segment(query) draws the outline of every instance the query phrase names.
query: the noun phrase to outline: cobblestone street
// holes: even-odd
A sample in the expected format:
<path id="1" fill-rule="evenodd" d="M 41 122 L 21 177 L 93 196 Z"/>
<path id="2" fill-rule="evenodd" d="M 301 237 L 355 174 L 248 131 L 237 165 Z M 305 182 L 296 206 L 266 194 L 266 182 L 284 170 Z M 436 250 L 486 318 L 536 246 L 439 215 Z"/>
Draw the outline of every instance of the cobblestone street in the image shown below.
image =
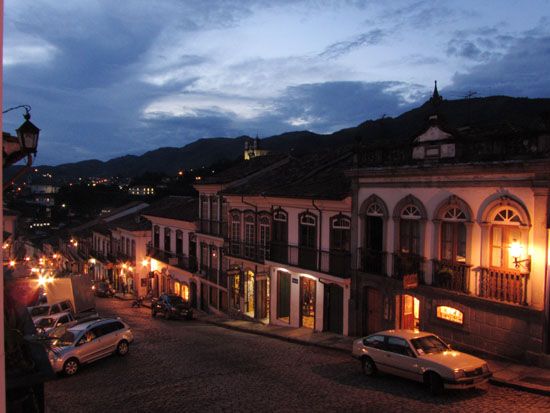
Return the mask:
<path id="1" fill-rule="evenodd" d="M 550 398 L 506 388 L 488 385 L 486 389 L 448 393 L 438 398 L 428 395 L 420 384 L 389 376 L 366 378 L 361 375 L 359 363 L 347 355 L 334 351 L 299 345 L 260 336 L 233 331 L 195 321 L 168 321 L 160 318 L 152 320 L 149 308 L 131 309 L 130 302 L 111 299 L 99 299 L 96 303 L 101 314 L 119 316 L 133 327 L 135 339 L 128 356 L 122 358 L 114 356 L 84 367 L 74 378 L 61 377 L 45 385 L 47 412 L 156 411 L 162 412 L 183 411 L 368 411 L 391 412 L 506 412 L 510 411 L 533 412 L 550 411 Z"/>

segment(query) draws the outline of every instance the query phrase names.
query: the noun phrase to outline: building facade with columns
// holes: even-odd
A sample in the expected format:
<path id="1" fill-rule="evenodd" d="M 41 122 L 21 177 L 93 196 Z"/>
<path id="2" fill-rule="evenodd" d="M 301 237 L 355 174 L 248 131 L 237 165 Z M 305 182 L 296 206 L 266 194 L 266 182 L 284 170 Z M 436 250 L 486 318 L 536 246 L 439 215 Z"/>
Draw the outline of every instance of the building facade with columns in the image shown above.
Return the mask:
<path id="1" fill-rule="evenodd" d="M 352 248 L 354 255 L 351 309 L 351 323 L 354 335 L 364 335 L 386 328 L 418 328 L 434 332 L 457 346 L 519 359 L 539 359 L 550 352 L 548 314 L 549 252 L 550 130 L 540 119 L 521 125 L 500 119 L 503 124 L 464 126 L 453 119 L 449 104 L 438 99 L 422 132 L 392 146 L 366 147 L 359 150 L 356 165 L 348 173 L 352 180 L 353 194 Z"/>

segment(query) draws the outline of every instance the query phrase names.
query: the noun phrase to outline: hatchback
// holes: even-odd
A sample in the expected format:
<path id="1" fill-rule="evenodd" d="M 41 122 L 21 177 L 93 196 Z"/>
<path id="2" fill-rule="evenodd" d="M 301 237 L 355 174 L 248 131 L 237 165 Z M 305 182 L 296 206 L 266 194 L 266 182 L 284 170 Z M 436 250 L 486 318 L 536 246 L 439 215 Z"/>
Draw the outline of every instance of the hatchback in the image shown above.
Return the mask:
<path id="1" fill-rule="evenodd" d="M 56 372 L 62 372 L 70 376 L 76 374 L 82 364 L 86 364 L 116 353 L 121 356 L 125 356 L 129 350 L 129 345 L 133 340 L 133 334 L 130 327 L 119 319 L 108 319 L 104 318 L 98 320 L 86 321 L 72 325 L 61 335 L 53 340 L 49 354 L 49 359 L 53 369 Z"/>

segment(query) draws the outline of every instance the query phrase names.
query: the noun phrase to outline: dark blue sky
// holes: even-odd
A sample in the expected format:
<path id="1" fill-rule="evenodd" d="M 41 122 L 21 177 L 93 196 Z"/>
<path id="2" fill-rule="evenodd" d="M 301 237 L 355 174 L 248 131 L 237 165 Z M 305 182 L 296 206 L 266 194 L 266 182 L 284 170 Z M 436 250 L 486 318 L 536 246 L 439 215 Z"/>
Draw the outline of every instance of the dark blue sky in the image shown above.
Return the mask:
<path id="1" fill-rule="evenodd" d="M 119 2 L 111 1 L 7 0 L 5 6 L 4 71 L 4 108 L 22 104 L 32 105 L 32 120 L 42 129 L 37 164 L 55 164 L 95 158 L 104 160 L 129 153 L 138 154 L 162 146 L 181 146 L 203 137 L 250 135 L 268 136 L 286 131 L 307 129 L 324 134 L 384 115 L 397 115 L 427 99 L 436 78 L 444 98 L 457 99 L 474 90 L 479 97 L 499 94 L 533 97 L 550 97 L 550 0 L 424 1 L 223 1 L 135 0 Z M 18 112 L 9 112 L 4 119 L 4 130 L 12 132 L 23 120 Z"/>

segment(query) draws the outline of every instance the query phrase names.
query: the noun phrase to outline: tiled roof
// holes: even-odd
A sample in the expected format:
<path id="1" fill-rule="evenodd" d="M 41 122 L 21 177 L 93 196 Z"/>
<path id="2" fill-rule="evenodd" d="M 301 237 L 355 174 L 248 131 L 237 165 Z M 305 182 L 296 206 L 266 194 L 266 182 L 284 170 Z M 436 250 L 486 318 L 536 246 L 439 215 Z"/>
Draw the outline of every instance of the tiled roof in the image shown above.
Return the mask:
<path id="1" fill-rule="evenodd" d="M 151 222 L 141 216 L 141 210 L 140 212 L 122 217 L 108 223 L 109 228 L 121 228 L 125 230 L 132 231 L 146 231 L 151 229 Z"/>
<path id="2" fill-rule="evenodd" d="M 99 222 L 90 227 L 91 232 L 92 231 L 104 235 L 109 236 L 111 233 L 109 226 L 104 222 Z"/>
<path id="3" fill-rule="evenodd" d="M 350 195 L 350 179 L 344 175 L 344 171 L 352 167 L 352 152 L 345 148 L 327 153 L 312 154 L 299 158 L 293 158 L 287 163 L 265 173 L 238 186 L 227 189 L 223 193 L 227 194 L 272 196 L 298 198 L 319 199 L 342 199 Z"/>
<path id="4" fill-rule="evenodd" d="M 199 206 L 198 202 L 198 198 L 182 196 L 170 196 L 164 198 L 144 209 L 140 211 L 140 214 L 147 216 L 165 218 L 191 222 L 198 220 L 198 210 Z"/>
<path id="5" fill-rule="evenodd" d="M 256 173 L 288 158 L 288 155 L 284 154 L 271 154 L 257 157 L 248 160 L 243 160 L 234 166 L 224 170 L 214 176 L 205 178 L 201 183 L 210 184 L 221 184 L 233 182 Z"/>

